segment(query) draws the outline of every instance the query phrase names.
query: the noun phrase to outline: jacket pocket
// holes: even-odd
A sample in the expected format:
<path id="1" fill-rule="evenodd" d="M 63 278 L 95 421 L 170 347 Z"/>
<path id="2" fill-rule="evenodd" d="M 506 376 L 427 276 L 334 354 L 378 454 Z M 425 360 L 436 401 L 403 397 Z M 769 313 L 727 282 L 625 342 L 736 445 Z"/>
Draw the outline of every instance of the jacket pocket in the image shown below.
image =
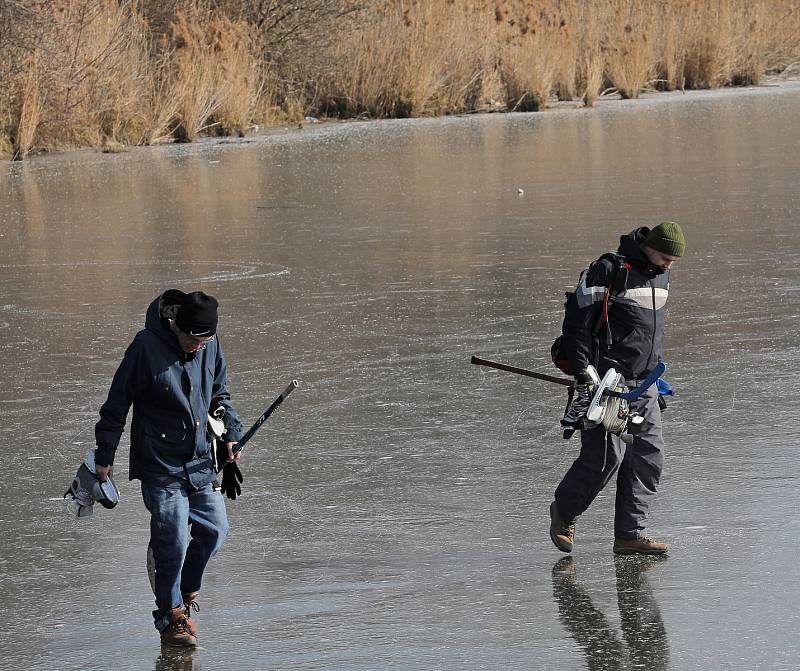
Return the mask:
<path id="1" fill-rule="evenodd" d="M 170 418 L 160 418 L 147 422 L 145 427 L 145 431 L 149 437 L 159 442 L 174 443 L 182 443 L 186 440 L 187 434 L 187 430 L 182 421 L 178 419 Z"/>
<path id="2" fill-rule="evenodd" d="M 630 346 L 636 337 L 636 328 L 631 328 L 626 331 L 620 337 L 619 332 L 623 330 L 615 327 L 612 331 L 612 336 L 613 346 L 619 346 L 625 348 L 626 346 Z"/>

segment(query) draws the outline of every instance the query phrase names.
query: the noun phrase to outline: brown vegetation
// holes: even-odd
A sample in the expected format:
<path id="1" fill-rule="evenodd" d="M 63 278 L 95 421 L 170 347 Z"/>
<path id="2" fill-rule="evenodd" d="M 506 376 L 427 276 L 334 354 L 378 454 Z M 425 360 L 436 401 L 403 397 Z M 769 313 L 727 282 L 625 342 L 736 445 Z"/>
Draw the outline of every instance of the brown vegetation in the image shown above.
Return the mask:
<path id="1" fill-rule="evenodd" d="M 0 155 L 22 159 L 32 151 L 79 146 L 115 147 L 175 140 L 190 141 L 202 134 L 243 134 L 252 123 L 301 119 L 306 113 L 373 117 L 438 115 L 494 108 L 522 111 L 541 110 L 559 100 L 581 100 L 590 107 L 604 91 L 635 99 L 642 91 L 714 87 L 758 83 L 767 74 L 797 69 L 800 59 L 800 0 L 356 0 L 0 0 Z"/>

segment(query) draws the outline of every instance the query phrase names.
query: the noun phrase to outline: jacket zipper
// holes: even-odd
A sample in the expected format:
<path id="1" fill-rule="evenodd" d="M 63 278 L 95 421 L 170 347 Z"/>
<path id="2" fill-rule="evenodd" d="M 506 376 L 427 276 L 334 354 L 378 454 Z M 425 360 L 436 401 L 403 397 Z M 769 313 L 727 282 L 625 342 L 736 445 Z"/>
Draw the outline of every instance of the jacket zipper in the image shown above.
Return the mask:
<path id="1" fill-rule="evenodd" d="M 651 360 L 654 352 L 654 347 L 657 324 L 656 307 L 656 301 L 655 288 L 653 285 L 652 280 L 647 280 L 651 288 L 651 293 L 653 312 L 653 328 L 651 338 L 651 350 L 648 358 L 648 362 Z"/>

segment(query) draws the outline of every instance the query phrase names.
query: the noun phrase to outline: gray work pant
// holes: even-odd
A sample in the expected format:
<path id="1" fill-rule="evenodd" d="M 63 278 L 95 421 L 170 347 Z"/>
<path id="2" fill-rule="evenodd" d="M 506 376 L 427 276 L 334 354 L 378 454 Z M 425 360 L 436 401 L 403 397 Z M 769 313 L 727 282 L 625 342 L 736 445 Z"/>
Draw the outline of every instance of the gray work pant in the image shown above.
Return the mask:
<path id="1" fill-rule="evenodd" d="M 581 432 L 581 452 L 556 489 L 555 497 L 556 506 L 563 520 L 572 521 L 586 510 L 616 472 L 617 478 L 614 527 L 616 537 L 635 539 L 645 527 L 650 506 L 655 497 L 663 466 L 663 445 L 661 416 L 656 385 L 652 385 L 645 394 L 631 403 L 631 409 L 644 417 L 644 423 L 630 426 L 629 431 L 633 436 L 633 444 L 627 445 L 617 436 L 606 433 L 602 427 Z"/>

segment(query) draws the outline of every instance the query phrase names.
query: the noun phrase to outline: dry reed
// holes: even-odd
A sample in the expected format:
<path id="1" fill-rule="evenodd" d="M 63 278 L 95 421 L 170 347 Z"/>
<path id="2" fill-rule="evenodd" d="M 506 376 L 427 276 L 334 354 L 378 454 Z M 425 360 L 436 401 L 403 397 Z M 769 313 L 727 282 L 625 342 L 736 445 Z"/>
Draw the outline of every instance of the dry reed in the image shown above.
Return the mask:
<path id="1" fill-rule="evenodd" d="M 447 2 L 421 3 L 390 1 L 376 11 L 367 24 L 347 23 L 333 48 L 328 66 L 320 77 L 321 93 L 316 101 L 324 111 L 342 116 L 355 116 L 359 115 L 404 117 L 416 115 L 453 113 L 474 108 L 479 94 L 487 55 L 485 40 L 481 40 L 480 14 Z"/>
<path id="2" fill-rule="evenodd" d="M 191 140 L 203 133 L 242 134 L 253 121 L 298 120 L 310 112 L 344 116 L 412 116 L 446 114 L 484 109 L 490 99 L 502 98 L 508 110 L 540 110 L 557 100 L 581 99 L 590 107 L 605 88 L 631 99 L 648 89 L 687 89 L 758 83 L 767 74 L 800 69 L 800 0 L 403 0 L 301 0 L 288 4 L 248 0 L 16 0 L 0 7 L 0 73 L 5 85 L 0 93 L 0 154 L 22 158 L 34 150 L 89 145 L 151 144 L 172 139 Z"/>
<path id="3" fill-rule="evenodd" d="M 609 0 L 608 6 L 614 20 L 608 20 L 605 30 L 605 51 L 606 75 L 611 86 L 615 88 L 622 98 L 636 98 L 654 78 L 657 61 L 655 39 L 654 14 L 643 0 Z"/>
<path id="4" fill-rule="evenodd" d="M 555 2 L 542 2 L 538 8 L 531 8 L 531 4 L 521 0 L 505 0 L 497 3 L 495 14 L 500 40 L 498 63 L 502 80 L 505 86 L 506 100 L 509 109 L 520 111 L 537 111 L 547 107 L 550 96 L 554 91 L 559 74 L 564 72 L 563 60 L 574 51 L 571 47 L 572 37 L 566 25 L 566 21 Z M 562 89 L 571 88 L 575 81 L 565 82 L 562 77 L 560 84 Z"/>
<path id="5" fill-rule="evenodd" d="M 604 79 L 605 63 L 601 37 L 602 33 L 601 20 L 597 13 L 589 10 L 587 5 L 583 5 L 579 11 L 577 20 L 580 32 L 578 39 L 576 73 L 578 93 L 586 106 L 591 107 L 600 94 Z"/>
<path id="6" fill-rule="evenodd" d="M 20 95 L 20 107 L 12 137 L 12 160 L 21 160 L 25 158 L 33 145 L 36 132 L 38 128 L 41 116 L 41 101 L 40 90 L 41 80 L 38 54 L 34 53 L 30 58 L 27 74 Z"/>

